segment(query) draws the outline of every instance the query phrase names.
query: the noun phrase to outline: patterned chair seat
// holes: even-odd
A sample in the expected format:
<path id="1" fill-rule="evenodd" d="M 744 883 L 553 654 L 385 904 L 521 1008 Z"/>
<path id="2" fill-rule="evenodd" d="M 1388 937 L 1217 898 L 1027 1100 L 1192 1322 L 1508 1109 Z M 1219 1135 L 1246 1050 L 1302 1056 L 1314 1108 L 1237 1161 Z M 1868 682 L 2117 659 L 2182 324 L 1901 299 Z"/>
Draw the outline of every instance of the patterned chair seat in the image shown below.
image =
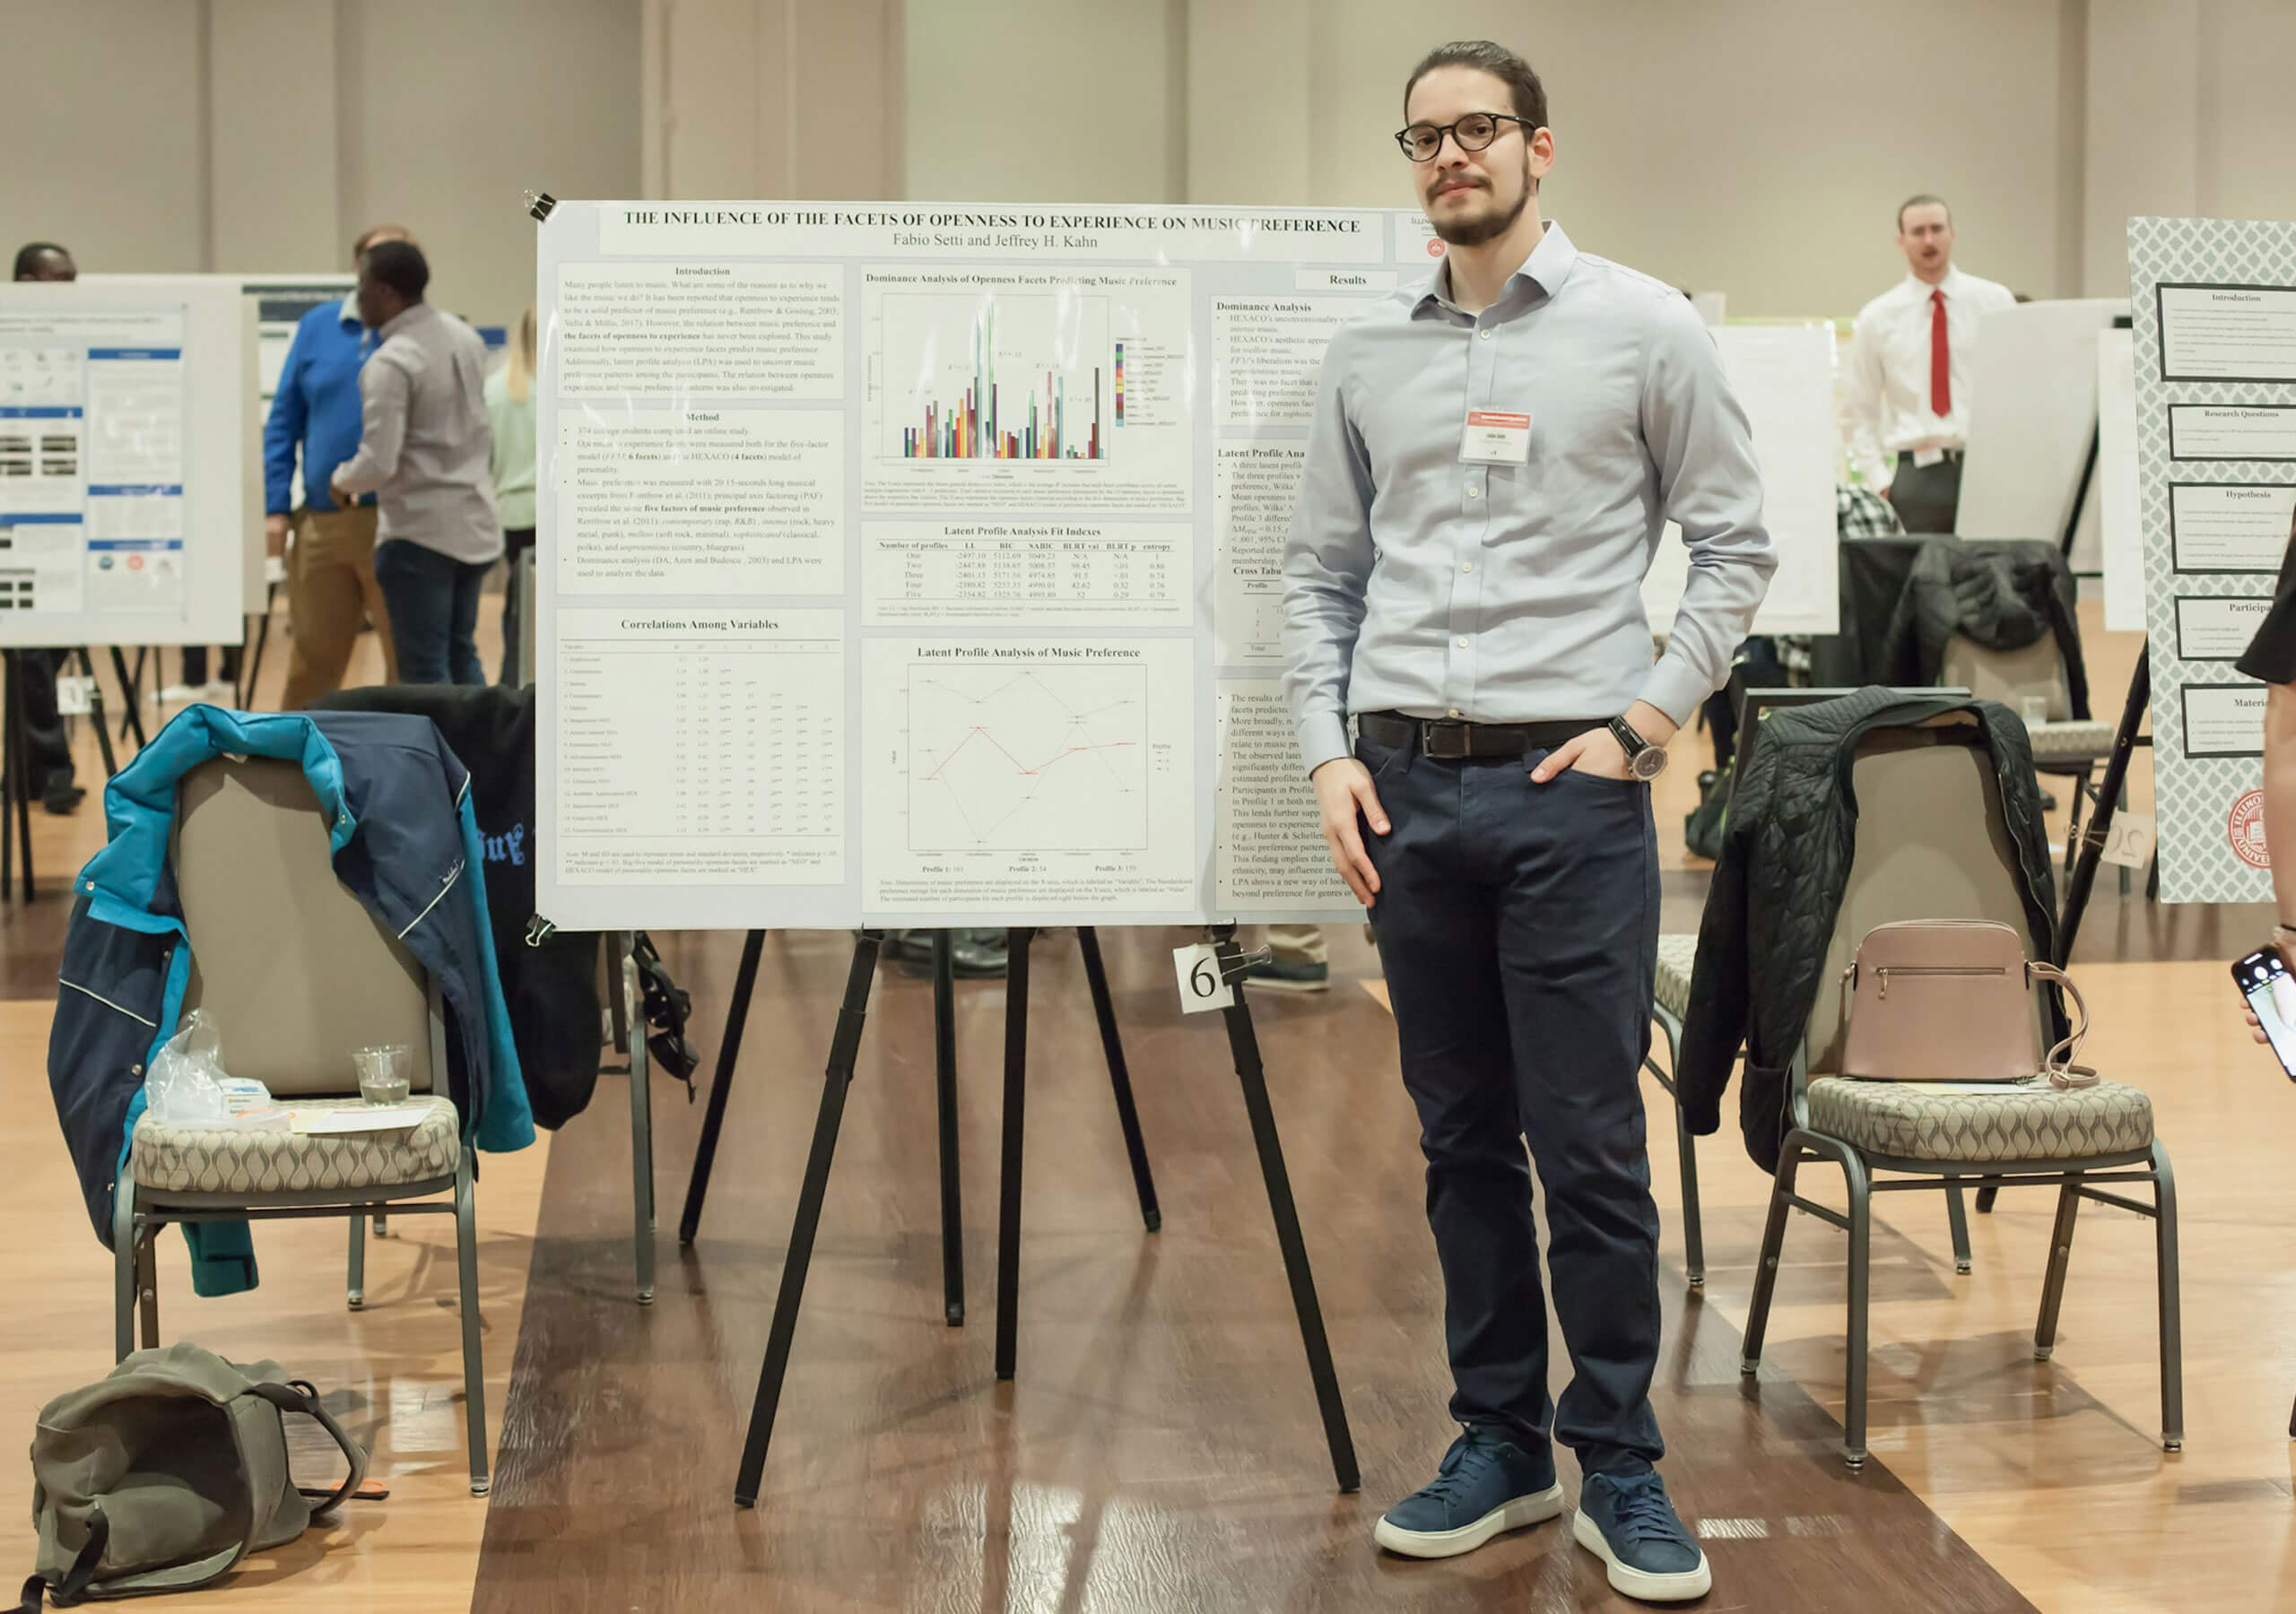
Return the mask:
<path id="1" fill-rule="evenodd" d="M 1929 1083 L 1826 1077 L 1813 1079 L 1807 1088 L 1808 1130 L 1847 1142 L 1866 1152 L 1909 1160 L 1996 1162 L 2081 1158 L 2145 1151 L 2153 1141 L 2153 1115 L 2148 1095 L 2137 1088 L 2111 1081 L 2061 1091 L 2043 1080 L 2030 1084 L 2001 1084 L 1979 1091 Z"/>
<path id="2" fill-rule="evenodd" d="M 411 1101 L 426 1106 L 425 1115 L 412 1127 L 387 1132 L 310 1136 L 286 1131 L 247 1132 L 162 1124 L 147 1115 L 138 1119 L 133 1138 L 132 1167 L 138 1188 L 176 1193 L 262 1194 L 396 1186 L 453 1176 L 460 1148 L 455 1107 L 445 1096 L 418 1095 Z M 295 1099 L 292 1107 L 307 1110 L 361 1107 L 361 1098 Z"/>
<path id="3" fill-rule="evenodd" d="M 2115 724 L 2100 721 L 2084 720 L 2046 723 L 2028 730 L 2031 751 L 2037 762 L 2101 757 L 2110 753 L 2118 733 Z"/>
<path id="4" fill-rule="evenodd" d="M 1687 1014 L 1698 938 L 1694 933 L 1663 933 L 1659 936 L 1655 980 L 1655 998 L 1657 1004 L 1671 1012 L 1678 1021 Z"/>

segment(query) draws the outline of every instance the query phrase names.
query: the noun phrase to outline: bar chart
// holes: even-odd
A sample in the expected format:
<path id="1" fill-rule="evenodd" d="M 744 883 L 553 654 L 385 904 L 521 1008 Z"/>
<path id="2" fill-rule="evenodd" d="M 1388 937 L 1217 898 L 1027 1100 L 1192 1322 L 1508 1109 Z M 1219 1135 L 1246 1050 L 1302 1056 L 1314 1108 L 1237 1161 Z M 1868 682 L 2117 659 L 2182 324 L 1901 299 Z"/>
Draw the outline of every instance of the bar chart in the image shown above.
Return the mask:
<path id="1" fill-rule="evenodd" d="M 886 296 L 882 308 L 888 395 L 886 456 L 895 458 L 1098 462 L 1110 458 L 1110 426 L 1122 421 L 1121 348 L 1111 344 L 1107 298 L 1064 288 L 1045 292 L 909 293 Z"/>

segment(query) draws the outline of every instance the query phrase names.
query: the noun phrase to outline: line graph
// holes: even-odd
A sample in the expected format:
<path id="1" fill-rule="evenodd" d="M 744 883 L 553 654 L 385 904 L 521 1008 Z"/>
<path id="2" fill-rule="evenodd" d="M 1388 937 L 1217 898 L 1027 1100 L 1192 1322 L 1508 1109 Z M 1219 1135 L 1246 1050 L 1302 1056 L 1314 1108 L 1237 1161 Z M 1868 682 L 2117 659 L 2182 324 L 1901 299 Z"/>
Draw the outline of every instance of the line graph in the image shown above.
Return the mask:
<path id="1" fill-rule="evenodd" d="M 913 851 L 999 850 L 1138 851 L 1147 846 L 1146 672 L 1139 666 L 952 666 L 913 663 L 907 678 L 909 845 Z"/>

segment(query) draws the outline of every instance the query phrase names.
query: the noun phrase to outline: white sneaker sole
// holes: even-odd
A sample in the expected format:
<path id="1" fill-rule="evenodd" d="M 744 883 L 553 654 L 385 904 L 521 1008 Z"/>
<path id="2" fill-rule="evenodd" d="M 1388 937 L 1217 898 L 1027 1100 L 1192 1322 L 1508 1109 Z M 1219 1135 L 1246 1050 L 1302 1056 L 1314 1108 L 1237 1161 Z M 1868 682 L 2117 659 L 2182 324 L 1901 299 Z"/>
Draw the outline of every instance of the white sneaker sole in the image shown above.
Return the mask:
<path id="1" fill-rule="evenodd" d="M 1448 1532 L 1422 1532 L 1400 1529 L 1383 1517 L 1374 1528 L 1376 1544 L 1397 1555 L 1422 1558 L 1439 1558 L 1465 1554 L 1482 1546 L 1501 1533 L 1559 1517 L 1564 1506 L 1562 1488 L 1559 1482 L 1545 1490 L 1511 1499 L 1475 1521 Z"/>
<path id="2" fill-rule="evenodd" d="M 1608 1584 L 1621 1593 L 1641 1601 L 1661 1602 L 1689 1601 L 1705 1595 L 1711 1588 L 1711 1572 L 1701 1550 L 1699 1564 L 1692 1570 L 1668 1575 L 1641 1571 L 1619 1562 L 1596 1523 L 1582 1510 L 1574 1516 L 1573 1539 L 1601 1558 L 1606 1566 Z"/>

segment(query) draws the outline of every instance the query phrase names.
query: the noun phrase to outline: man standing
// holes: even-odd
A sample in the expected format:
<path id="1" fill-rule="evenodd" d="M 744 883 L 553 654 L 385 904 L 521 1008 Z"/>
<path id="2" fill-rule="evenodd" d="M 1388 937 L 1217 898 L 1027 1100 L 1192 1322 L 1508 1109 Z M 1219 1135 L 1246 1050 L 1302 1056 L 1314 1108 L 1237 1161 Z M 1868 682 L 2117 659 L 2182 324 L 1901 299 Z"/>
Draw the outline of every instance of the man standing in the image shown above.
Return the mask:
<path id="1" fill-rule="evenodd" d="M 85 788 L 76 785 L 74 763 L 57 700 L 57 677 L 68 652 L 59 649 L 27 648 L 13 654 L 13 665 L 29 756 L 25 789 L 27 796 L 39 795 L 47 812 L 62 817 L 72 812 L 85 796 Z M 50 242 L 31 242 L 21 247 L 13 260 L 13 279 L 20 282 L 71 282 L 76 281 L 76 263 L 65 247 Z"/>
<path id="2" fill-rule="evenodd" d="M 1951 262 L 1957 234 L 1945 202 L 1925 194 L 1906 201 L 1898 212 L 1898 244 L 1909 265 L 1909 277 L 1864 307 L 1855 322 L 1848 393 L 1852 462 L 1867 485 L 1891 499 L 1908 533 L 1953 533 L 1969 412 L 1967 383 L 1981 315 L 2015 303 L 2008 288 L 1963 273 Z"/>
<path id="3" fill-rule="evenodd" d="M 338 507 L 330 493 L 332 473 L 356 451 L 362 430 L 359 376 L 370 347 L 354 296 L 311 310 L 300 321 L 283 368 L 265 430 L 265 536 L 269 554 L 284 557 L 291 525 L 297 529 L 287 576 L 293 643 L 281 709 L 295 712 L 340 687 L 363 619 L 375 622 L 383 648 L 385 682 L 396 681 L 396 664 L 386 608 L 373 571 L 378 517 L 371 496 Z M 386 223 L 370 228 L 353 244 L 353 267 L 370 247 L 385 240 L 413 241 L 405 229 Z M 295 520 L 292 490 L 300 453 L 305 508 Z"/>
<path id="4" fill-rule="evenodd" d="M 378 346 L 359 377 L 364 426 L 357 452 L 334 472 L 332 485 L 339 503 L 371 490 L 379 494 L 378 539 L 373 567 L 387 607 L 400 679 L 412 683 L 486 684 L 474 637 L 483 578 L 506 547 L 491 497 L 491 436 L 484 402 L 484 343 L 466 324 L 424 301 L 430 273 L 423 253 L 409 240 L 386 240 L 373 244 L 361 258 L 356 300 L 361 320 L 378 335 Z"/>
<path id="5" fill-rule="evenodd" d="M 1526 62 L 1495 43 L 1440 47 L 1407 81 L 1401 147 L 1446 256 L 1431 281 L 1374 305 L 1338 331 L 1326 355 L 1285 569 L 1287 688 L 1335 863 L 1370 914 L 1396 1013 L 1404 1080 L 1422 1122 L 1429 1218 L 1444 1277 L 1453 1417 L 1465 1427 L 1431 1483 L 1381 1519 L 1375 1539 L 1399 1554 L 1447 1557 L 1562 1512 L 1552 1444 L 1571 1446 L 1585 1475 L 1573 1537 L 1602 1558 L 1613 1588 L 1654 1601 L 1702 1595 L 1710 1575 L 1653 1467 L 1664 1450 L 1648 1393 L 1659 1345 L 1657 1244 L 1638 1072 L 1648 1044 L 1658 911 L 1657 844 L 1647 787 L 1680 724 L 1724 681 L 1774 567 L 1748 425 L 1692 304 L 1660 282 L 1581 252 L 1541 214 L 1536 193 L 1556 157 L 1542 84 Z M 1665 655 L 1655 660 L 1639 589 L 1669 518 L 1692 549 L 1690 577 Z M 1553 1295 L 1575 1376 L 1553 1402 L 1525 1137 L 1544 1187 Z"/>

